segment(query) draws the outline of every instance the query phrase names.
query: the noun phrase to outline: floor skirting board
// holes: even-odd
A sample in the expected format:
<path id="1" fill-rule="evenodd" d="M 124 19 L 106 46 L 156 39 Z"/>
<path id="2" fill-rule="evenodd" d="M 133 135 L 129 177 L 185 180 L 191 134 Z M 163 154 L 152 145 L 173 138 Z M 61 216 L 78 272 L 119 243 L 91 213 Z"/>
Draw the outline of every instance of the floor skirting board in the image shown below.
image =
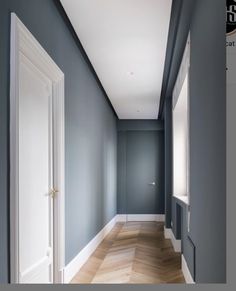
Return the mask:
<path id="1" fill-rule="evenodd" d="M 163 222 L 165 219 L 165 215 L 155 215 L 157 214 L 149 215 L 151 214 L 145 215 L 133 215 L 127 214 L 129 215 L 125 215 L 121 214 L 123 215 L 116 215 L 98 234 L 83 248 L 71 262 L 66 265 L 63 271 L 63 278 L 64 283 L 69 283 L 89 258 L 103 240 L 105 237 L 111 230 L 115 225 L 117 222 L 136 221 L 150 221 Z"/>
<path id="2" fill-rule="evenodd" d="M 115 216 L 95 237 L 86 245 L 70 263 L 65 266 L 64 271 L 64 283 L 69 283 L 76 274 L 77 273 L 92 254 L 105 237 L 112 229 L 115 225 L 117 220 L 117 217 Z"/>
<path id="3" fill-rule="evenodd" d="M 172 244 L 175 251 L 176 252 L 181 252 L 181 240 L 176 240 L 176 239 L 172 231 L 172 229 L 168 228 L 164 228 L 164 234 L 166 239 L 171 239 Z M 185 280 L 187 284 L 195 284 L 194 280 L 193 280 L 190 272 L 186 261 L 183 254 L 182 253 L 181 260 L 182 270 Z"/>
<path id="4" fill-rule="evenodd" d="M 164 234 L 166 239 L 171 239 L 172 244 L 175 251 L 176 252 L 181 252 L 181 240 L 177 240 L 174 235 L 171 228 L 164 228 Z M 187 284 L 195 284 L 194 280 L 192 278 L 190 271 L 189 271 L 187 263 L 182 253 L 181 260 L 182 270 L 185 280 Z"/>
<path id="5" fill-rule="evenodd" d="M 164 226 L 164 235 L 166 239 L 171 239 L 171 234 L 172 230 L 169 228 L 165 228 Z"/>
<path id="6" fill-rule="evenodd" d="M 117 215 L 117 221 L 122 222 L 128 221 L 133 222 L 137 221 L 138 222 L 144 222 L 146 221 L 151 222 L 149 221 L 164 222 L 165 220 L 165 215 L 161 214 L 121 214 Z"/>
<path id="7" fill-rule="evenodd" d="M 171 239 L 172 244 L 175 251 L 176 252 L 181 252 L 181 240 L 177 240 L 175 237 L 174 233 L 173 233 L 172 229 L 168 228 L 165 228 L 164 230 L 165 238 L 167 239 Z"/>
<path id="8" fill-rule="evenodd" d="M 195 283 L 188 268 L 187 262 L 186 261 L 183 255 L 182 254 L 181 260 L 182 258 L 181 266 L 182 264 L 182 270 L 185 280 L 187 284 L 195 284 Z"/>

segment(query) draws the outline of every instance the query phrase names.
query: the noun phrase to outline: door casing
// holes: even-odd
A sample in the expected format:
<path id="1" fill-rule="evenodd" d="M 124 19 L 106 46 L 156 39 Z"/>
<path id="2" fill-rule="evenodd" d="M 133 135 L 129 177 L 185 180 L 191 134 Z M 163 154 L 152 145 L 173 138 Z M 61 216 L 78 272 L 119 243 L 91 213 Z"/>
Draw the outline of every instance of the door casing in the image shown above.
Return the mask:
<path id="1" fill-rule="evenodd" d="M 64 124 L 64 74 L 16 15 L 15 13 L 11 13 L 11 42 L 10 65 L 10 283 L 19 283 L 19 218 L 19 180 L 18 176 L 19 160 L 19 140 L 18 138 L 19 128 L 19 59 L 20 53 L 24 54 L 30 60 L 39 67 L 42 72 L 53 82 L 53 117 L 54 131 L 53 135 L 54 143 L 54 180 L 60 193 L 54 201 L 54 213 L 53 217 L 54 239 L 53 250 L 54 248 L 54 283 L 63 283 L 63 271 L 65 264 L 65 200 L 64 196 L 65 190 L 65 176 L 64 171 L 65 167 Z"/>

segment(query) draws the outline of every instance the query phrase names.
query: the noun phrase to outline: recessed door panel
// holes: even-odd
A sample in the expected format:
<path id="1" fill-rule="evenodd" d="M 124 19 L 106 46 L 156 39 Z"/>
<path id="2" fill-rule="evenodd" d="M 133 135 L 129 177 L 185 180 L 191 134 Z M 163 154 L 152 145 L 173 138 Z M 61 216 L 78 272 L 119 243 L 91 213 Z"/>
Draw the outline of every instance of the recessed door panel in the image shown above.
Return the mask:
<path id="1" fill-rule="evenodd" d="M 164 214 L 164 148 L 163 131 L 127 131 L 126 160 L 126 184 L 127 206 L 127 214 Z"/>
<path id="2" fill-rule="evenodd" d="M 53 248 L 52 199 L 49 195 L 50 189 L 52 189 L 52 99 L 52 82 L 35 66 L 26 57 L 20 54 L 19 81 L 19 261 L 20 283 L 49 283 L 53 282 L 52 274 L 53 262 Z"/>

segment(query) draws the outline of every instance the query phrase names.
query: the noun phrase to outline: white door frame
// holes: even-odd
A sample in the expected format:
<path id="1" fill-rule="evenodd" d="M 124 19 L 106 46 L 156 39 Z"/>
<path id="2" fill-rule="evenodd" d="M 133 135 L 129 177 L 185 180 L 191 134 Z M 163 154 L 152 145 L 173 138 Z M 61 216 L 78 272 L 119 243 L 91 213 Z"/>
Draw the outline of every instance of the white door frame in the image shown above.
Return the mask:
<path id="1" fill-rule="evenodd" d="M 59 191 L 58 195 L 54 200 L 54 217 L 53 221 L 54 229 L 54 242 L 53 246 L 54 250 L 54 283 L 63 283 L 63 271 L 65 264 L 65 221 L 64 196 L 65 190 L 64 181 L 65 177 L 64 172 L 65 165 L 64 161 L 65 157 L 64 150 L 64 74 L 16 15 L 17 14 L 11 13 L 11 49 L 10 72 L 10 259 L 11 283 L 19 283 L 19 218 L 18 220 L 19 212 L 19 174 L 19 155 L 18 151 L 19 147 L 19 141 L 18 139 L 19 129 L 19 56 L 21 52 L 38 67 L 53 83 L 53 120 L 55 132 L 53 136 L 54 142 L 55 159 L 54 166 L 54 178 L 55 184 Z"/>

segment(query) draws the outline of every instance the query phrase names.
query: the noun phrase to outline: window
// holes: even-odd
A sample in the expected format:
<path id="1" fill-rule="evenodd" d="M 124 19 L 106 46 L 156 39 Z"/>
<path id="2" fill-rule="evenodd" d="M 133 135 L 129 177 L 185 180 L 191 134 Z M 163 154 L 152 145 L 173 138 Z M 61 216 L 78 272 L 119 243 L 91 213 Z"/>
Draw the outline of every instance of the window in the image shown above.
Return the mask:
<path id="1" fill-rule="evenodd" d="M 188 101 L 189 93 L 189 55 L 190 57 L 189 48 L 189 40 L 188 40 L 182 63 L 180 69 L 173 94 L 173 195 L 178 198 L 182 200 L 188 204 L 189 200 L 189 111 L 188 107 L 189 103 Z"/>
<path id="2" fill-rule="evenodd" d="M 173 140 L 173 158 L 174 156 L 173 165 L 174 187 L 174 196 L 186 196 L 188 193 L 188 75 L 186 75 L 179 97 L 173 111 L 173 133 L 174 131 Z"/>

